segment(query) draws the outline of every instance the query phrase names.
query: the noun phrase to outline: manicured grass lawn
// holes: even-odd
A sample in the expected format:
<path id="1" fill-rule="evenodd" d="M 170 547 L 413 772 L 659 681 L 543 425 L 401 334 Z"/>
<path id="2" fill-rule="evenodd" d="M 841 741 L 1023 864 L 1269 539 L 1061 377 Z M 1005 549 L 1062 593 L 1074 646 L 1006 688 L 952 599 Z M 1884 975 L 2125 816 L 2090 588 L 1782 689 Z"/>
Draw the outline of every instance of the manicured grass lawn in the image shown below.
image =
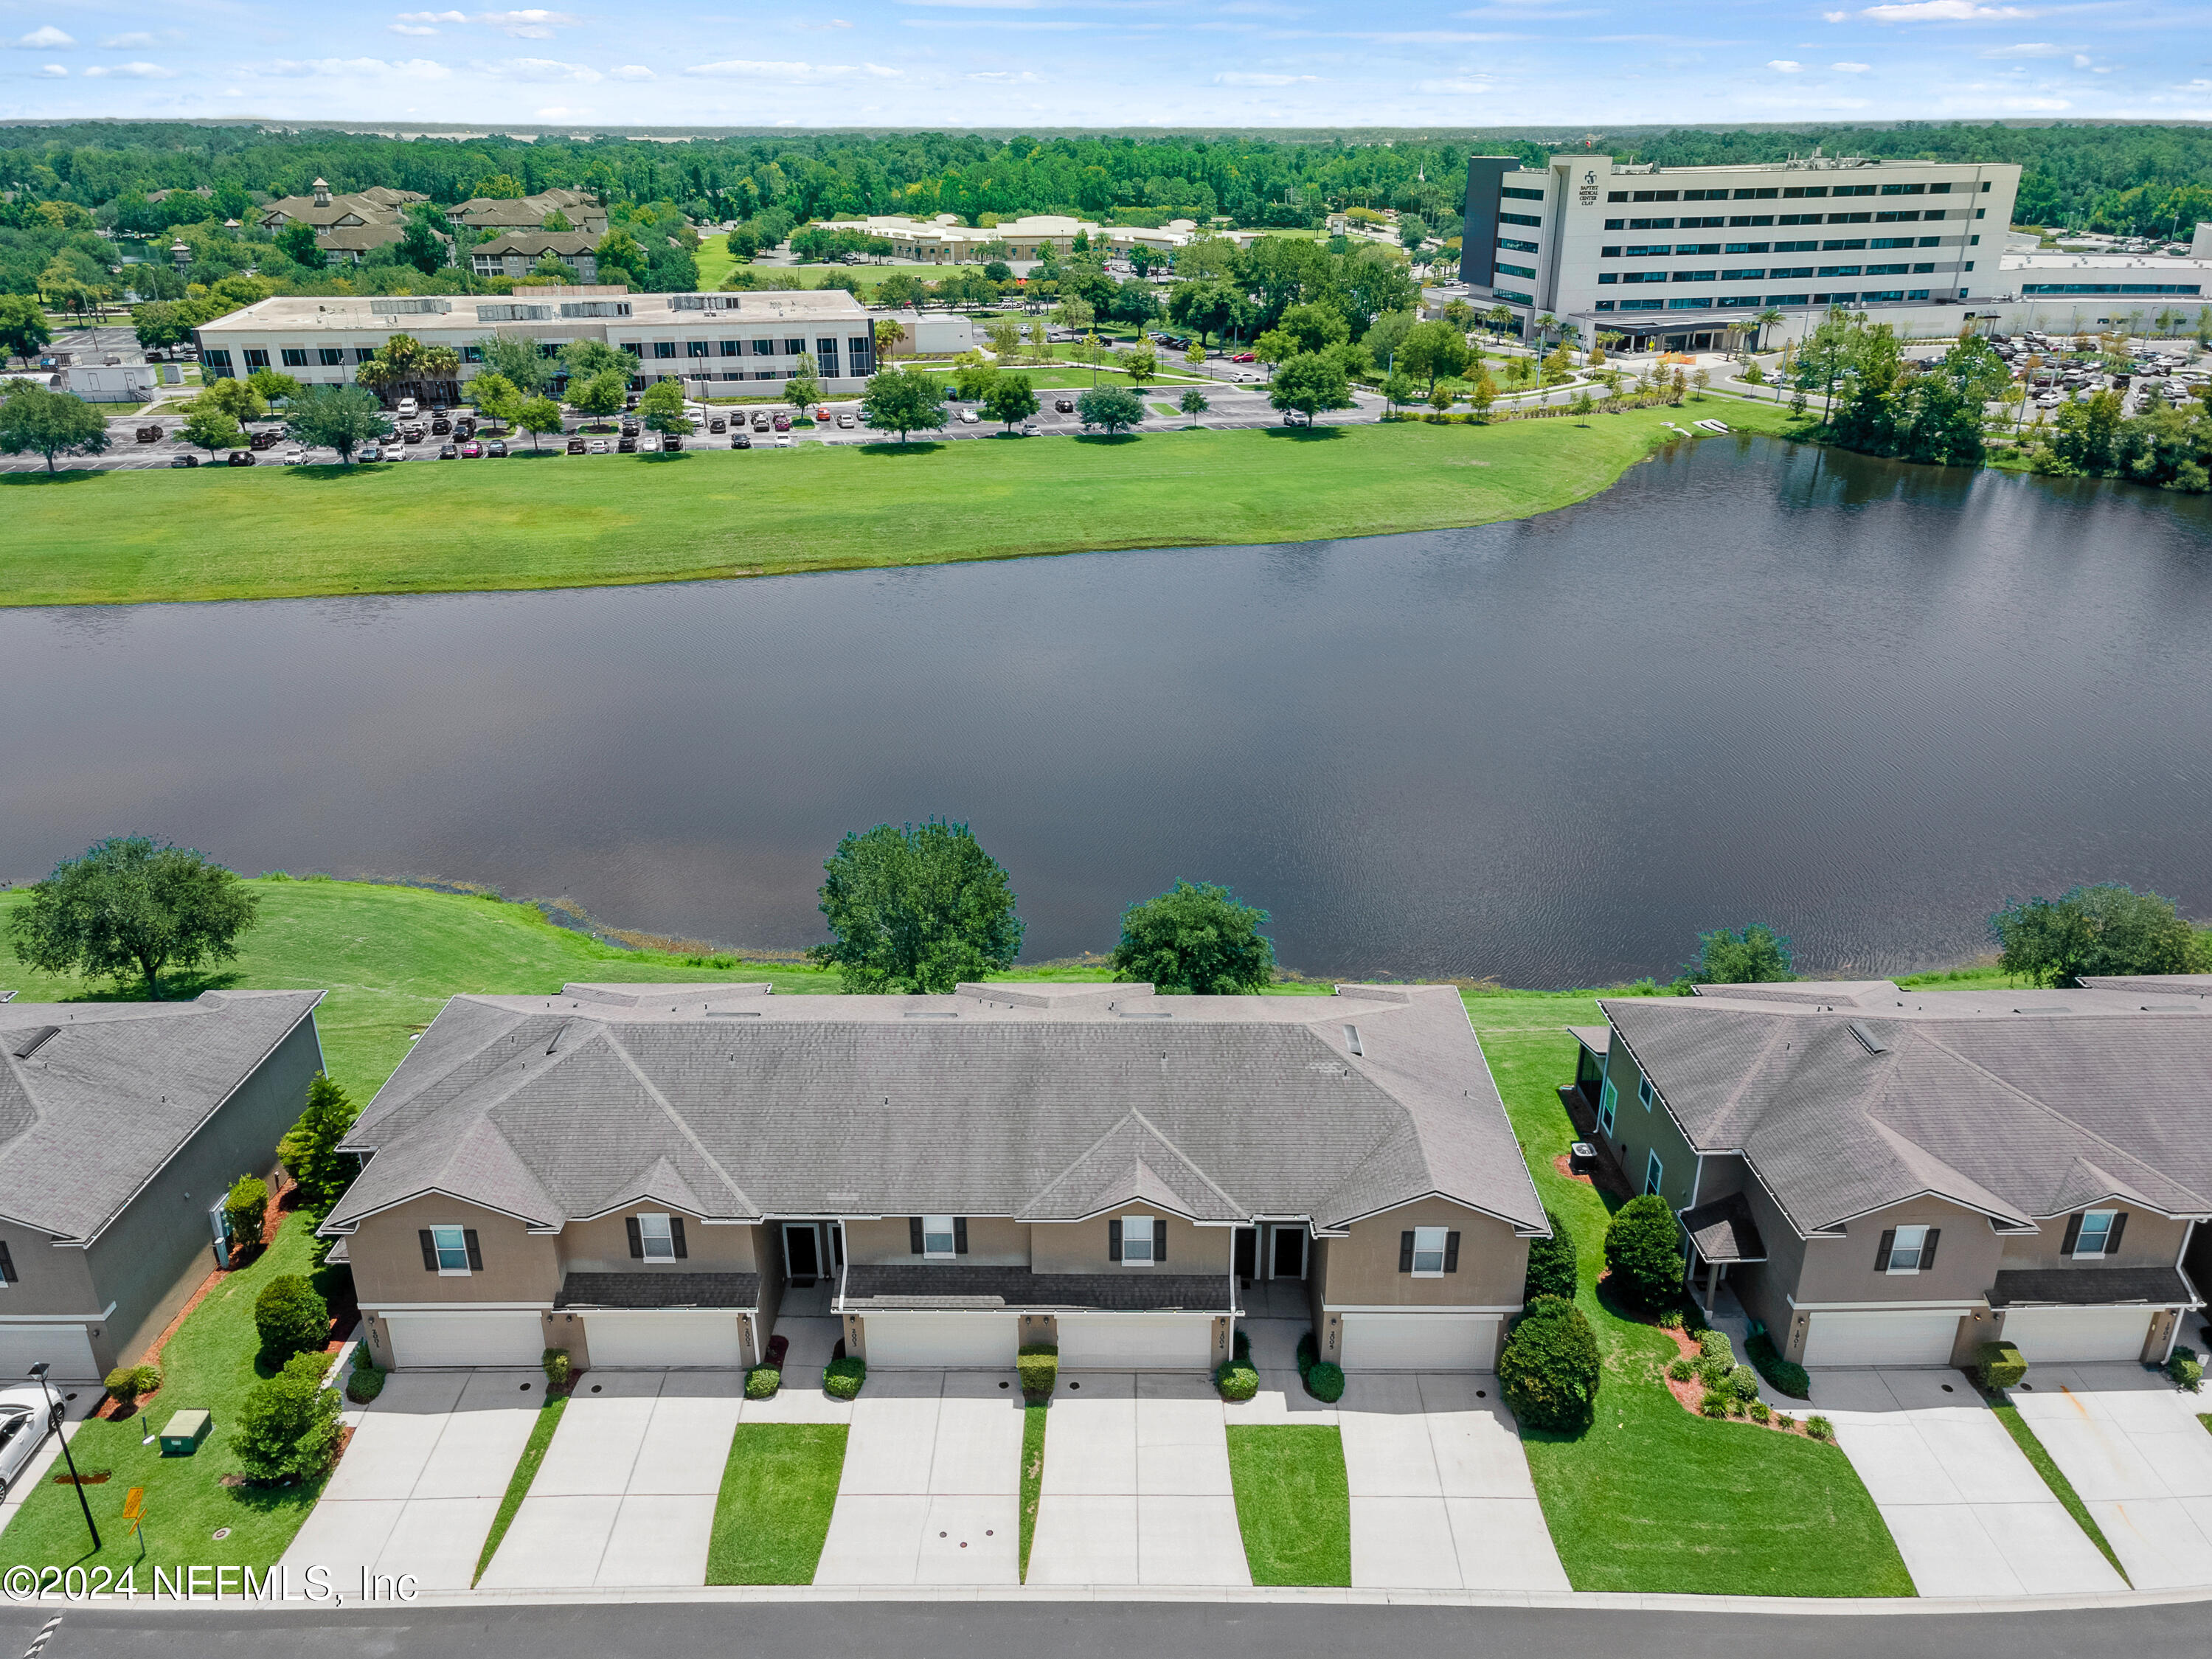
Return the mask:
<path id="1" fill-rule="evenodd" d="M 2124 1579 L 2132 1586 L 2125 1569 L 2067 1476 L 2060 1469 L 2028 1424 L 2011 1403 L 1994 1404 L 1990 1407 L 2028 1461 L 2033 1464 L 2057 1499 Z"/>
<path id="2" fill-rule="evenodd" d="M 732 1439 L 714 1514 L 706 1581 L 709 1584 L 804 1584 L 811 1583 L 829 1528 L 841 1476 L 848 1431 L 842 1424 L 739 1424 Z"/>
<path id="3" fill-rule="evenodd" d="M 1025 1403 L 1020 1475 L 1019 1569 L 1020 1577 L 1025 1581 L 1040 1501 L 1048 1402 Z"/>
<path id="4" fill-rule="evenodd" d="M 1350 1586 L 1348 1482 L 1340 1431 L 1333 1425 L 1231 1425 L 1225 1431 L 1239 1527 L 1253 1583 L 1260 1586 Z"/>
<path id="5" fill-rule="evenodd" d="M 694 256 L 698 272 L 700 290 L 708 292 L 718 290 L 722 282 L 734 268 L 736 262 L 728 251 L 726 234 L 717 234 L 702 237 Z"/>
<path id="6" fill-rule="evenodd" d="M 543 1463 L 569 1398 L 565 1395 L 544 1399 L 483 1545 L 471 1580 L 472 1585 L 488 1568 Z"/>
<path id="7" fill-rule="evenodd" d="M 1661 410 L 1593 418 L 1447 428 L 1413 424 L 1158 434 L 1130 439 L 822 446 L 542 460 L 535 465 L 212 469 L 7 474 L 0 482 L 0 603 L 39 605 L 365 592 L 533 588 L 933 562 L 1109 548 L 1297 541 L 1477 524 L 1526 517 L 1595 495 L 1668 436 Z M 1736 424 L 1783 428 L 1785 412 L 1731 405 Z"/>
<path id="8" fill-rule="evenodd" d="M 118 1574 L 138 1561 L 139 1542 L 121 1515 L 131 1489 L 143 1487 L 145 1563 L 138 1567 L 137 1587 L 150 1590 L 152 1567 L 195 1564 L 250 1565 L 260 1571 L 280 1558 L 313 1506 L 323 1483 L 270 1490 L 221 1485 L 222 1477 L 238 1471 L 230 1443 L 246 1395 L 259 1378 L 252 1305 L 262 1289 L 276 1275 L 308 1272 L 309 1241 L 303 1218 L 288 1217 L 276 1243 L 254 1263 L 226 1279 L 185 1321 L 161 1354 L 165 1383 L 143 1411 L 120 1421 L 87 1420 L 70 1443 L 80 1474 L 111 1473 L 107 1481 L 84 1487 L 105 1547 L 92 1555 L 76 1492 L 53 1478 L 67 1472 L 59 1460 L 0 1538 L 0 1555 L 11 1564 L 106 1565 Z M 179 1410 L 195 1407 L 212 1412 L 213 1431 L 191 1457 L 162 1457 L 157 1443 L 140 1443 Z"/>
<path id="9" fill-rule="evenodd" d="M 1470 994 L 1467 1003 L 1544 1202 L 1576 1233 L 1583 1280 L 1577 1300 L 1595 1329 L 1606 1370 L 1593 1429 L 1572 1438 L 1524 1431 L 1523 1443 L 1550 1532 L 1571 1583 L 1577 1590 L 1841 1596 L 1911 1596 L 1912 1583 L 1871 1498 L 1840 1449 L 1742 1424 L 1711 1421 L 1686 1413 L 1666 1390 L 1658 1369 L 1676 1350 L 1663 1333 L 1615 1316 L 1595 1293 L 1608 1206 L 1591 1186 L 1559 1176 L 1551 1162 L 1574 1138 L 1555 1089 L 1573 1078 L 1576 1045 L 1562 1026 L 1603 1023 L 1591 993 Z"/>

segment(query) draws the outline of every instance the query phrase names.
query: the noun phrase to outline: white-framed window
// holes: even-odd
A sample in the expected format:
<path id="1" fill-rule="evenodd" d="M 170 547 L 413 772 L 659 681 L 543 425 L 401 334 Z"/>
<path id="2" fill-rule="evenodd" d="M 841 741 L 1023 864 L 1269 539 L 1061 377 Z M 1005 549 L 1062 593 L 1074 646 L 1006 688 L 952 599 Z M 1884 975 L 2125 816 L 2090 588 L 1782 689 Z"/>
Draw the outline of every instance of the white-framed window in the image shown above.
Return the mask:
<path id="1" fill-rule="evenodd" d="M 1448 1229 L 1441 1227 L 1418 1227 L 1413 1229 L 1414 1239 L 1412 1273 L 1415 1277 L 1442 1277 L 1444 1272 Z"/>
<path id="2" fill-rule="evenodd" d="M 954 1217 L 947 1215 L 923 1216 L 923 1252 L 925 1258 L 951 1258 L 956 1255 L 957 1239 Z"/>
<path id="3" fill-rule="evenodd" d="M 2117 1212 L 2092 1210 L 2084 1212 L 2073 1253 L 2075 1256 L 2100 1256 L 2107 1254 Z"/>
<path id="4" fill-rule="evenodd" d="M 467 1276 L 470 1271 L 465 1229 L 459 1226 L 437 1226 L 430 1229 L 438 1271 L 441 1276 Z"/>
<path id="5" fill-rule="evenodd" d="M 668 1214 L 641 1214 L 637 1218 L 643 1259 L 649 1261 L 674 1261 L 676 1255 L 671 1218 Z"/>
<path id="6" fill-rule="evenodd" d="M 1656 1092 L 1647 1075 L 1639 1079 L 1638 1095 L 1640 1103 L 1647 1111 L 1651 1109 Z"/>
<path id="7" fill-rule="evenodd" d="M 1893 1273 L 1917 1273 L 1921 1269 L 1929 1229 L 1924 1225 L 1911 1225 L 1896 1228 L 1886 1271 Z"/>
<path id="8" fill-rule="evenodd" d="M 1603 1084 L 1597 1115 L 1599 1127 L 1605 1133 L 1611 1133 L 1613 1127 L 1617 1109 L 1618 1092 L 1616 1084 L 1608 1077 Z"/>
<path id="9" fill-rule="evenodd" d="M 1661 1191 L 1663 1177 L 1663 1164 L 1656 1150 L 1649 1152 L 1643 1190 L 1645 1194 L 1657 1194 Z"/>
<path id="10" fill-rule="evenodd" d="M 1122 1260 L 1126 1265 L 1151 1265 L 1157 1258 L 1154 1237 L 1155 1219 L 1149 1216 L 1126 1216 L 1121 1220 Z"/>

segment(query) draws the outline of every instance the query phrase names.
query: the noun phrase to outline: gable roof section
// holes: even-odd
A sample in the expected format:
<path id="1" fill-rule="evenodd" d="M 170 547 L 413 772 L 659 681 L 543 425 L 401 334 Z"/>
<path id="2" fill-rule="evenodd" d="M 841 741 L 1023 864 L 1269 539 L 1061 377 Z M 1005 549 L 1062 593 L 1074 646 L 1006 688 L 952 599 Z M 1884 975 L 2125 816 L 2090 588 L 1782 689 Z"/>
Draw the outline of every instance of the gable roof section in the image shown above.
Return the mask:
<path id="1" fill-rule="evenodd" d="M 1061 1221 L 1085 1218 L 1126 1201 L 1145 1201 L 1193 1219 L 1243 1219 L 1248 1217 L 1139 1112 L 1132 1111 L 1043 1188 L 1016 1217 L 1022 1221 Z"/>

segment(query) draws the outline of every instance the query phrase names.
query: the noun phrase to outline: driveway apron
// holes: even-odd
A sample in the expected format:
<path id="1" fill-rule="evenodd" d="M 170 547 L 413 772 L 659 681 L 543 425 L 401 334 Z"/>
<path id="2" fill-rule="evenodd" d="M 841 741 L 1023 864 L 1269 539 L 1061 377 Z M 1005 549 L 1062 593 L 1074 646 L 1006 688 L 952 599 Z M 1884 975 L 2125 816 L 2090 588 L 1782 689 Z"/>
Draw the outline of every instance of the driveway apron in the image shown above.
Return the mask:
<path id="1" fill-rule="evenodd" d="M 1023 1401 L 1012 1372 L 896 1370 L 875 1373 L 852 1406 L 847 1451 L 836 1504 L 814 1581 L 818 1584 L 875 1585 L 1013 1583 L 1018 1581 L 1018 1487 Z"/>

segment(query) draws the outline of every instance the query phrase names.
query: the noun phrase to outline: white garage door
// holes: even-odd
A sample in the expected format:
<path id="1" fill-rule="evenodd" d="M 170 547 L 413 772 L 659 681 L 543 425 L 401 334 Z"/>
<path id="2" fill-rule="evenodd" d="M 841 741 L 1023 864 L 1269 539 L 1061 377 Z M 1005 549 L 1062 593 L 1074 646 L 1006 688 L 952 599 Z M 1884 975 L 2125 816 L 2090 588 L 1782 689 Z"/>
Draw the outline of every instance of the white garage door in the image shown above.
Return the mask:
<path id="1" fill-rule="evenodd" d="M 1346 1370 L 1491 1370 L 1495 1365 L 1500 1319 L 1490 1315 L 1409 1313 L 1406 1314 L 1344 1314 L 1341 1361 Z"/>
<path id="2" fill-rule="evenodd" d="M 397 1366 L 404 1369 L 435 1367 L 537 1367 L 541 1362 L 545 1346 L 540 1318 L 537 1312 L 470 1310 L 464 1312 L 413 1312 L 385 1316 Z"/>
<path id="3" fill-rule="evenodd" d="M 1809 1368 L 1946 1366 L 1949 1364 L 1960 1317 L 1956 1312 L 1917 1310 L 1821 1311 L 1812 1316 L 1802 1364 Z"/>
<path id="4" fill-rule="evenodd" d="M 25 1377 L 33 1364 L 47 1362 L 52 1381 L 94 1381 L 102 1376 L 93 1355 L 85 1326 L 81 1324 L 0 1323 L 0 1377 L 20 1379 Z"/>
<path id="5" fill-rule="evenodd" d="M 934 1312 L 887 1312 L 866 1315 L 864 1326 L 866 1359 L 871 1369 L 927 1368 L 1006 1370 L 1014 1365 L 1018 1344 L 1017 1316 L 1011 1314 Z"/>
<path id="6" fill-rule="evenodd" d="M 1212 1325 L 1211 1316 L 1182 1315 L 1060 1315 L 1057 1321 L 1060 1370 L 1175 1370 L 1212 1368 Z"/>
<path id="7" fill-rule="evenodd" d="M 589 1358 L 593 1368 L 739 1368 L 742 1364 L 742 1316 L 729 1310 L 656 1310 L 592 1312 L 585 1316 Z"/>
<path id="8" fill-rule="evenodd" d="M 2002 1328 L 2002 1339 L 2015 1346 L 2030 1364 L 2102 1361 L 2133 1361 L 2138 1359 L 2147 1339 L 2151 1310 L 2142 1307 L 2020 1309 L 2008 1311 Z"/>

